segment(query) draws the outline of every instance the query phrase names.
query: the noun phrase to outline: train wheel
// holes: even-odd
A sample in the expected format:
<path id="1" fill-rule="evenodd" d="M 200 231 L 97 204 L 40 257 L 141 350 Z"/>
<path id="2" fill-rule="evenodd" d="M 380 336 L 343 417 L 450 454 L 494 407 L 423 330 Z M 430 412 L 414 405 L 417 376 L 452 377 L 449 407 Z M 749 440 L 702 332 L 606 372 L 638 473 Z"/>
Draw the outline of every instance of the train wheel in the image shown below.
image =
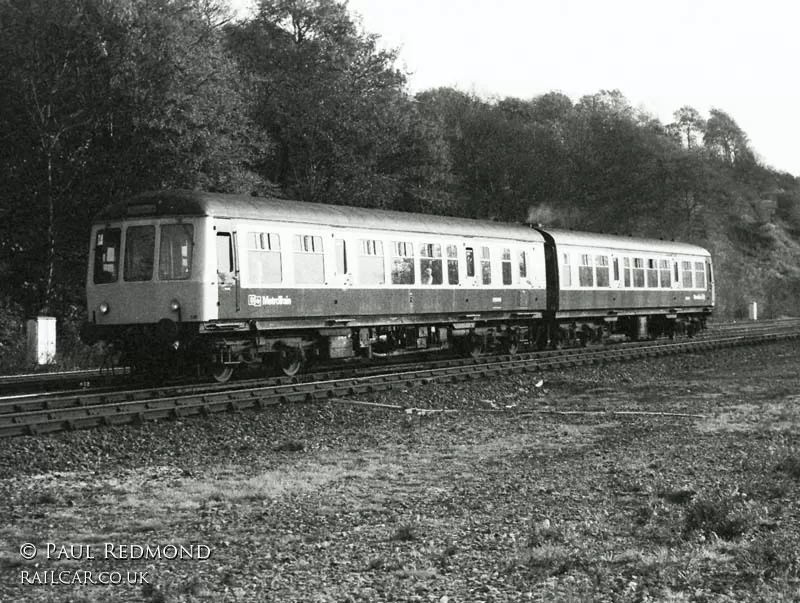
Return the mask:
<path id="1" fill-rule="evenodd" d="M 212 375 L 218 383 L 227 383 L 231 378 L 234 372 L 234 367 L 225 365 L 216 365 L 211 368 Z"/>
<path id="2" fill-rule="evenodd" d="M 304 356 L 302 350 L 299 348 L 290 347 L 282 349 L 278 353 L 278 365 L 283 374 L 290 377 L 296 375 L 302 367 L 304 362 Z"/>

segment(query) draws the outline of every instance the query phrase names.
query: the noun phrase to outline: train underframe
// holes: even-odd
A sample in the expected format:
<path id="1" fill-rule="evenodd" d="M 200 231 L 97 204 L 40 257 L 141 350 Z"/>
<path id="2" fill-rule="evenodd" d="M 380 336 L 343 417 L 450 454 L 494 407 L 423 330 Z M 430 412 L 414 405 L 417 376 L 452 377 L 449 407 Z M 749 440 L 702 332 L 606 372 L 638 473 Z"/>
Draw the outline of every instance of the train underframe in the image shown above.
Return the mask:
<path id="1" fill-rule="evenodd" d="M 111 364 L 128 365 L 136 372 L 156 376 L 165 376 L 210 373 L 218 382 L 226 382 L 241 367 L 274 369 L 278 374 L 293 376 L 309 364 L 350 360 L 360 358 L 384 358 L 449 350 L 459 355 L 476 357 L 485 352 L 515 354 L 522 349 L 540 349 L 581 346 L 597 343 L 685 336 L 692 337 L 706 326 L 707 312 L 697 312 L 592 316 L 557 315 L 532 318 L 507 318 L 385 325 L 328 327 L 285 330 L 258 330 L 255 323 L 177 324 L 169 320 L 155 325 L 134 325 L 98 330 L 84 338 L 87 342 L 107 341 Z"/>

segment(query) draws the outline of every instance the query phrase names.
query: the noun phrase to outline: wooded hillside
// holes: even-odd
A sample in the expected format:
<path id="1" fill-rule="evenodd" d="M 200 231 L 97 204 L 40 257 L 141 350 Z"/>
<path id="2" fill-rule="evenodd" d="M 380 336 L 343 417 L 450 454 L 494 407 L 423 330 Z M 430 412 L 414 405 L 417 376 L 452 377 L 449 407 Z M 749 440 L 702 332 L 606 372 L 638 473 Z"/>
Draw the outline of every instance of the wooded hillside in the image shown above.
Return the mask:
<path id="1" fill-rule="evenodd" d="M 530 99 L 484 99 L 447 87 L 410 94 L 392 51 L 381 50 L 377 36 L 361 30 L 344 3 L 333 0 L 263 0 L 253 19 L 234 22 L 223 0 L 6 0 L 0 4 L 0 269 L 0 344 L 8 351 L 24 317 L 47 311 L 66 325 L 79 322 L 84 311 L 83 290 L 90 218 L 106 203 L 140 191 L 175 187 L 227 192 L 277 194 L 302 200 L 514 221 L 533 221 L 552 226 L 680 239 L 709 247 L 717 262 L 719 313 L 724 319 L 744 316 L 747 302 L 755 299 L 766 316 L 800 313 L 800 179 L 765 167 L 732 116 L 718 108 L 678 107 L 670 124 L 634 109 L 620 91 L 603 91 L 575 100 L 555 91 Z"/>

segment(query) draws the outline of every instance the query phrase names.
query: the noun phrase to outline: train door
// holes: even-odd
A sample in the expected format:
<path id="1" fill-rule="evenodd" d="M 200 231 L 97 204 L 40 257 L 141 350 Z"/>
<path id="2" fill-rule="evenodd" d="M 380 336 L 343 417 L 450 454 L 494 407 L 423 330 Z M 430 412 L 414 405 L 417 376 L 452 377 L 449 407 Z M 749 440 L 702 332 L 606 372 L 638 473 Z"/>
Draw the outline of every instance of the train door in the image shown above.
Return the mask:
<path id="1" fill-rule="evenodd" d="M 217 272 L 218 282 L 218 315 L 220 319 L 234 317 L 240 309 L 239 296 L 239 274 L 236 250 L 236 232 L 218 231 L 216 237 Z"/>
<path id="2" fill-rule="evenodd" d="M 349 241 L 342 238 L 334 238 L 335 268 L 334 281 L 335 279 L 335 286 L 342 287 L 351 286 L 353 281 L 349 255 L 350 249 Z"/>
<path id="3" fill-rule="evenodd" d="M 622 282 L 620 266 L 620 259 L 618 255 L 612 254 L 610 258 L 611 267 L 610 284 L 611 288 L 622 288 Z"/>
<path id="4" fill-rule="evenodd" d="M 545 240 L 544 246 L 545 256 L 546 290 L 546 300 L 547 310 L 554 313 L 558 311 L 559 307 L 559 296 L 560 284 L 558 262 L 558 254 L 554 239 L 549 233 L 539 231 L 543 236 Z"/>
<path id="5" fill-rule="evenodd" d="M 707 280 L 708 286 L 710 290 L 710 301 L 713 306 L 715 303 L 715 288 L 714 275 L 712 262 L 709 258 L 706 262 Z"/>

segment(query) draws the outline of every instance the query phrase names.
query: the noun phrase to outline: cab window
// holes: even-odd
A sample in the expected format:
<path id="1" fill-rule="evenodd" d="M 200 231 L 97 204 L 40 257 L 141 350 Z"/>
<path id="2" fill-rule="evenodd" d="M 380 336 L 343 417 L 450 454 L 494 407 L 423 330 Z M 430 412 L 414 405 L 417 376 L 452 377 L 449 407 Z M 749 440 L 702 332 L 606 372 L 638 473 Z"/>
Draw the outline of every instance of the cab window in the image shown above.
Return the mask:
<path id="1" fill-rule="evenodd" d="M 126 229 L 124 273 L 124 281 L 147 281 L 152 280 L 153 274 L 155 243 L 155 227 L 151 225 L 144 226 L 131 226 Z"/>
<path id="2" fill-rule="evenodd" d="M 121 229 L 117 228 L 108 228 L 97 231 L 95 240 L 94 273 L 94 283 L 99 284 L 117 282 L 119 275 L 119 264 L 121 241 Z"/>
<path id="3" fill-rule="evenodd" d="M 159 280 L 185 280 L 190 278 L 193 247 L 193 224 L 166 224 L 161 227 L 159 254 Z"/>

